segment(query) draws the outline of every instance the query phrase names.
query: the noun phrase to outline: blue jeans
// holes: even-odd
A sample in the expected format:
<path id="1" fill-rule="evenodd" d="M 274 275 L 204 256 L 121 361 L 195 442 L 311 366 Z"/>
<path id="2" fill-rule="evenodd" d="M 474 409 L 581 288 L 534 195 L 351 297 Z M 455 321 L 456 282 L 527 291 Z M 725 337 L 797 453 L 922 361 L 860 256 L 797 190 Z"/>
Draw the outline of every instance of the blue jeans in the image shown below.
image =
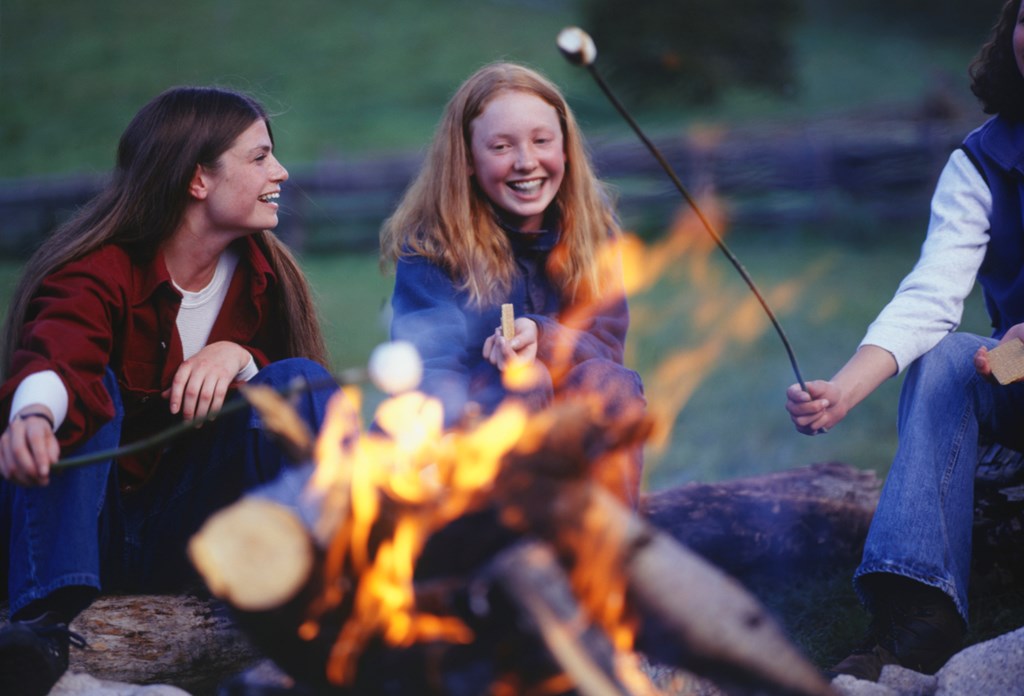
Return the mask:
<path id="1" fill-rule="evenodd" d="M 855 589 L 870 610 L 873 602 L 865 576 L 875 573 L 893 573 L 939 589 L 952 597 L 961 616 L 967 621 L 974 500 L 974 480 L 979 454 L 979 438 L 1018 449 L 1022 444 L 1021 418 L 1024 413 L 1024 384 L 1001 386 L 989 383 L 976 374 L 972 359 L 979 346 L 993 347 L 998 341 L 964 333 L 953 333 L 909 367 L 903 384 L 898 413 L 898 447 L 867 536 L 862 562 L 854 576 Z"/>
<path id="2" fill-rule="evenodd" d="M 123 493 L 118 484 L 118 470 L 112 460 L 53 474 L 49 486 L 30 489 L 3 481 L 0 485 L 0 526 L 10 526 L 8 591 L 12 616 L 36 600 L 45 600 L 60 589 L 64 612 L 72 615 L 84 609 L 101 589 L 146 592 L 174 591 L 195 577 L 185 554 L 186 543 L 211 513 L 237 499 L 244 492 L 274 479 L 288 463 L 286 455 L 262 431 L 259 417 L 250 407 L 214 420 L 174 441 L 165 449 L 154 477 L 134 493 Z M 249 382 L 283 389 L 298 377 L 317 387 L 301 393 L 294 406 L 314 431 L 319 429 L 328 399 L 335 390 L 328 371 L 306 359 L 287 359 L 267 366 Z M 123 410 L 114 374 L 108 370 L 104 383 L 115 404 L 116 416 L 73 454 L 86 454 L 118 446 Z M 74 596 L 73 606 L 66 606 L 68 596 Z"/>

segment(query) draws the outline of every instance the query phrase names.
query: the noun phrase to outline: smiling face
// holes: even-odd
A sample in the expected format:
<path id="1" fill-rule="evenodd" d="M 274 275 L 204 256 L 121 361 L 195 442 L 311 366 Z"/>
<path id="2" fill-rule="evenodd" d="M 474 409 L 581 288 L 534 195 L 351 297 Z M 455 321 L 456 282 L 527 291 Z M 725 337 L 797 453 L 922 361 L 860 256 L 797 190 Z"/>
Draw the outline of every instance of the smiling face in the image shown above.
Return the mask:
<path id="1" fill-rule="evenodd" d="M 533 94 L 520 91 L 505 91 L 492 98 L 470 125 L 471 174 L 475 176 L 478 184 L 506 221 L 525 232 L 540 230 L 545 211 L 554 199 L 564 178 L 566 161 L 562 131 L 558 114 L 553 106 Z"/>
<path id="2" fill-rule="evenodd" d="M 265 122 L 260 118 L 239 135 L 232 145 L 220 157 L 216 168 L 208 169 L 199 165 L 196 180 L 201 186 L 193 189 L 193 195 L 204 200 L 207 221 L 211 228 L 228 232 L 235 236 L 243 236 L 250 233 L 276 228 L 278 221 L 278 202 L 280 184 L 288 179 L 288 173 L 273 154 L 273 144 Z"/>

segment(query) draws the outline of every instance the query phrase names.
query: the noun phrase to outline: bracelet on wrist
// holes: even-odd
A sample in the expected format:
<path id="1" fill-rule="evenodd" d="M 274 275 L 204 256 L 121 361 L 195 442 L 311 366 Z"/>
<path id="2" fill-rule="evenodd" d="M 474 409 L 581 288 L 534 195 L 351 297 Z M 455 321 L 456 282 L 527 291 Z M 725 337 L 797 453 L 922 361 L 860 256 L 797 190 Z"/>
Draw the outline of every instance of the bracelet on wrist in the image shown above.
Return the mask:
<path id="1" fill-rule="evenodd" d="M 50 426 L 52 430 L 56 431 L 54 419 L 44 412 L 28 412 L 26 413 L 19 413 L 17 417 L 21 420 L 26 420 L 32 417 L 36 417 L 44 419 Z"/>

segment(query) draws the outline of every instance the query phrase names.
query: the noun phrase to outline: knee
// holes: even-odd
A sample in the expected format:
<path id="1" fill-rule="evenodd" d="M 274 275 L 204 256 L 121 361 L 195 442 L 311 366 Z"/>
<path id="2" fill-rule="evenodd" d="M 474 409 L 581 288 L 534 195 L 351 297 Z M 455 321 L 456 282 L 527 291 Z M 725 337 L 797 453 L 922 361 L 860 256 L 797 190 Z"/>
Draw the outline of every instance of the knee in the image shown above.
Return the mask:
<path id="1" fill-rule="evenodd" d="M 973 362 L 973 356 L 982 345 L 986 345 L 986 339 L 976 335 L 956 332 L 947 335 L 939 343 L 913 363 L 908 373 L 912 372 L 919 377 L 929 378 L 933 377 L 944 380 L 953 379 L 962 384 L 977 374 Z"/>
<path id="2" fill-rule="evenodd" d="M 269 364 L 259 371 L 249 383 L 264 385 L 282 393 L 289 393 L 296 396 L 292 404 L 310 424 L 318 428 L 325 414 L 328 401 L 338 388 L 337 382 L 328 370 L 320 364 L 305 358 L 289 358 Z"/>
<path id="3" fill-rule="evenodd" d="M 304 380 L 310 384 L 332 384 L 334 381 L 328 370 L 318 363 L 306 358 L 288 358 L 265 365 L 250 382 L 274 385 L 286 385 L 296 379 Z"/>

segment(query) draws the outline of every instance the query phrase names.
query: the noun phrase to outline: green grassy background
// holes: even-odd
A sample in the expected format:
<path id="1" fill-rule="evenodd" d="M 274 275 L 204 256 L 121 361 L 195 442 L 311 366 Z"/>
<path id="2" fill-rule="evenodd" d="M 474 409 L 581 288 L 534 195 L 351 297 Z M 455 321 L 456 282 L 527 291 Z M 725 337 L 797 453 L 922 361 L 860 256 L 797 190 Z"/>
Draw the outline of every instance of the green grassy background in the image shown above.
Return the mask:
<path id="1" fill-rule="evenodd" d="M 2 0 L 0 6 L 0 178 L 73 171 L 107 171 L 117 138 L 138 107 L 167 86 L 185 83 L 217 83 L 252 91 L 274 111 L 279 154 L 285 162 L 295 164 L 355 153 L 422 148 L 436 124 L 443 105 L 462 79 L 478 66 L 497 59 L 519 60 L 545 71 L 562 86 L 590 135 L 625 132 L 620 121 L 583 71 L 570 67 L 553 44 L 559 28 L 582 21 L 578 3 L 568 0 L 377 0 L 371 4 L 330 0 L 293 0 L 285 5 L 264 0 L 180 0 L 171 4 L 124 0 Z M 887 29 L 882 21 L 861 27 L 834 18 L 825 3 L 808 0 L 805 18 L 795 35 L 798 78 L 787 98 L 775 98 L 747 91 L 733 91 L 717 106 L 694 109 L 665 108 L 640 115 L 649 129 L 676 129 L 700 121 L 762 121 L 767 118 L 805 118 L 869 107 L 914 104 L 940 88 L 967 97 L 966 64 L 984 37 L 972 31 L 954 39 Z M 613 86 L 631 79 L 599 57 L 599 67 Z"/>
<path id="2" fill-rule="evenodd" d="M 119 134 L 138 107 L 169 85 L 213 82 L 253 92 L 273 111 L 278 154 L 287 166 L 424 148 L 451 92 L 477 66 L 496 59 L 519 60 L 545 71 L 562 86 L 589 138 L 631 137 L 586 74 L 564 64 L 553 43 L 559 28 L 581 21 L 577 3 L 567 0 L 377 0 L 369 4 L 323 0 L 179 0 L 173 3 L 148 3 L 135 0 L 0 0 L 0 179 L 109 170 Z M 714 480 L 836 460 L 885 473 L 895 444 L 895 412 L 900 380 L 891 380 L 828 435 L 808 439 L 795 433 L 783 408 L 785 388 L 794 381 L 783 347 L 757 312 L 737 322 L 738 330 L 696 375 L 679 412 L 662 424 L 665 440 L 648 448 L 645 486 L 656 489 L 692 480 Z M 686 109 L 665 107 L 635 112 L 649 133 L 673 133 L 705 124 L 744 125 L 814 121 L 867 113 L 909 114 L 938 97 L 974 115 L 965 68 L 984 35 L 967 32 L 956 39 L 835 21 L 825 4 L 811 0 L 796 36 L 798 80 L 785 98 L 732 90 L 716 105 Z M 924 209 L 905 223 L 884 225 L 863 217 L 796 229 L 731 228 L 729 244 L 770 298 L 791 289 L 775 306 L 807 379 L 827 378 L 843 363 L 915 259 L 928 217 Z M 701 353 L 749 294 L 724 258 L 713 249 L 707 258 L 687 257 L 646 292 L 632 299 L 633 323 L 626 357 L 654 393 L 663 364 L 680 355 Z M 388 299 L 391 279 L 380 274 L 375 255 L 311 255 L 300 258 L 316 293 L 336 369 L 363 364 L 374 346 L 387 337 L 381 311 Z M 859 631 L 845 568 L 830 583 L 766 590 L 801 645 L 825 663 Z M 4 307 L 21 264 L 18 259 L 0 259 L 0 307 Z M 984 313 L 977 295 L 970 300 L 965 329 L 986 332 Z M 606 61 L 598 64 L 613 87 L 631 79 Z M 645 234 L 655 240 L 671 221 L 654 219 Z"/>
<path id="3" fill-rule="evenodd" d="M 371 4 L 296 0 L 285 6 L 260 0 L 183 0 L 167 3 L 1 0 L 0 15 L 0 178 L 108 171 L 119 133 L 138 107 L 167 85 L 217 82 L 253 92 L 272 108 L 280 158 L 290 166 L 424 147 L 452 90 L 477 66 L 495 59 L 516 59 L 544 70 L 563 86 L 589 137 L 630 136 L 586 74 L 564 63 L 553 43 L 560 27 L 581 22 L 577 3 L 569 1 L 380 0 Z M 782 407 L 784 388 L 794 380 L 780 343 L 764 323 L 756 340 L 732 340 L 700 379 L 676 418 L 664 423 L 667 438 L 647 455 L 647 487 L 655 488 L 690 480 L 709 480 L 835 459 L 884 472 L 894 441 L 893 427 L 897 382 L 886 386 L 826 437 L 806 438 L 795 434 Z M 786 98 L 736 90 L 714 106 L 686 109 L 664 107 L 637 114 L 649 132 L 681 130 L 708 123 L 741 125 L 813 120 L 866 111 L 908 112 L 939 92 L 970 108 L 965 67 L 982 37 L 964 35 L 962 42 L 835 21 L 826 7 L 811 1 L 795 37 L 798 79 Z M 806 229 L 730 229 L 730 242 L 757 282 L 767 289 L 797 279 L 803 286 L 796 300 L 778 309 L 807 379 L 829 376 L 854 348 L 865 327 L 913 262 L 928 213 L 921 209 L 919 220 L 863 236 L 850 229 L 872 225 L 863 219 Z M 627 356 L 650 385 L 664 361 L 707 344 L 721 318 L 749 295 L 722 256 L 713 254 L 707 261 L 715 287 L 701 287 L 684 275 L 667 278 L 633 301 L 634 321 Z M 372 255 L 316 256 L 302 259 L 318 297 L 336 367 L 361 364 L 386 333 L 380 316 L 391 280 L 380 275 Z M 13 282 L 17 260 L 0 261 L 0 293 Z M 628 80 L 613 64 L 598 62 L 610 83 Z M 652 219 L 644 233 L 656 237 L 671 221 Z"/>

